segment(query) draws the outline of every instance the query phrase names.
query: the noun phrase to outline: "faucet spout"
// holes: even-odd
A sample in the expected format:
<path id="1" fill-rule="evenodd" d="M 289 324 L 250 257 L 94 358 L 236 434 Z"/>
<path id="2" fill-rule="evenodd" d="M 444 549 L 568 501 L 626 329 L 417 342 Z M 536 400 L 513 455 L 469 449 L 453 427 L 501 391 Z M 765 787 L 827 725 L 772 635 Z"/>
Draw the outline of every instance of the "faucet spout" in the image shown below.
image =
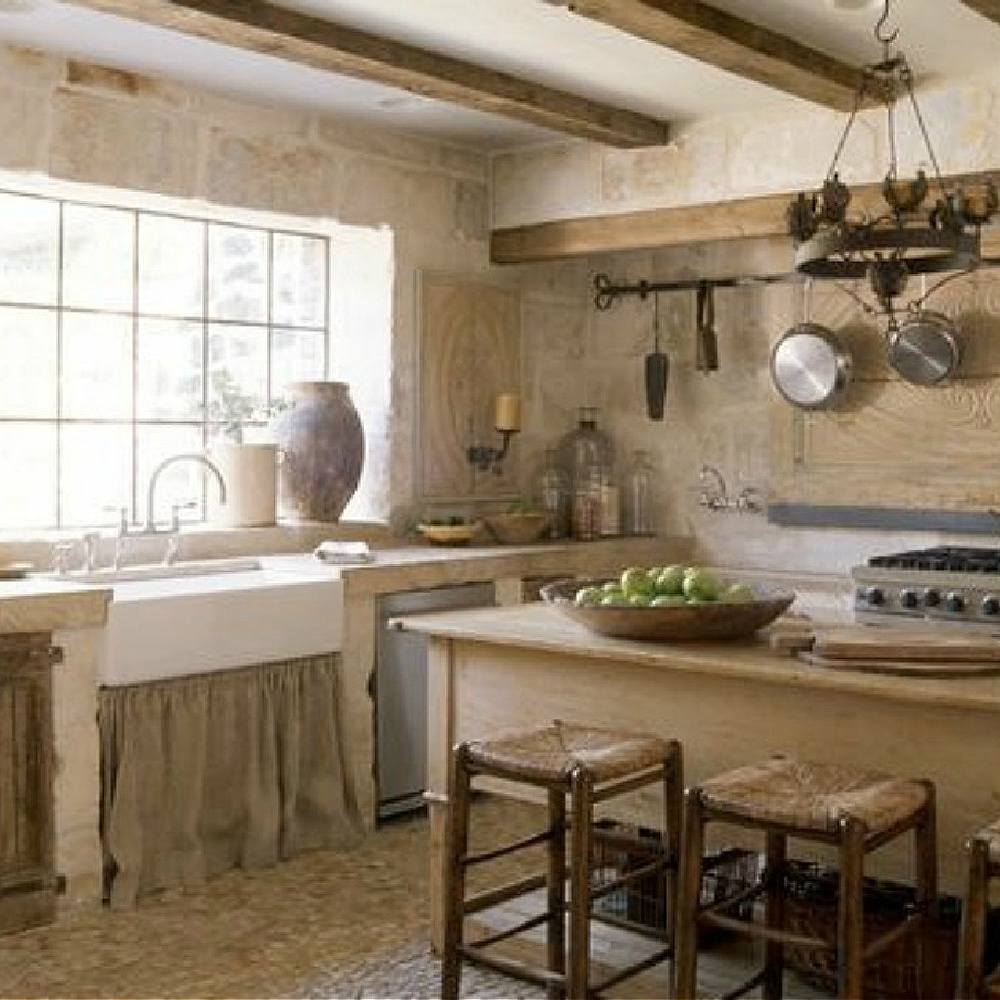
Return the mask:
<path id="1" fill-rule="evenodd" d="M 176 463 L 183 461 L 192 461 L 202 464 L 214 474 L 218 484 L 220 502 L 226 502 L 226 487 L 223 475 L 217 465 L 203 453 L 180 453 L 170 456 L 159 463 L 153 471 L 150 477 L 147 494 L 146 523 L 144 529 L 146 533 L 156 533 L 155 510 L 156 488 L 161 473 L 167 468 Z"/>

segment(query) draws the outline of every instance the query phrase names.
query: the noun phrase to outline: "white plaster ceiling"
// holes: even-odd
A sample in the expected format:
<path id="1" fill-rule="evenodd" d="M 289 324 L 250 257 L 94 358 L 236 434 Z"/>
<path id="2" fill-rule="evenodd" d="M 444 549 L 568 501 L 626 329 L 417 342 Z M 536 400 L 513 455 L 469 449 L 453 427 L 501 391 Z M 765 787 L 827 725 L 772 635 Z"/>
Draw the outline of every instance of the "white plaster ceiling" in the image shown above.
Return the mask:
<path id="1" fill-rule="evenodd" d="M 794 98 L 579 16 L 548 0 L 278 0 L 281 5 L 524 77 L 580 95 L 672 121 L 684 121 L 742 110 L 789 107 L 801 102 Z M 454 107 L 402 91 L 326 73 L 267 56 L 249 53 L 90 11 L 59 0 L 0 0 L 0 41 L 25 44 L 119 68 L 181 80 L 268 103 L 322 110 L 488 149 L 550 141 L 553 133 L 503 118 Z M 956 0 L 895 0 L 889 24 L 900 29 L 899 44 L 922 82 L 973 75 L 1000 63 L 1000 27 L 976 15 Z M 715 6 L 783 33 L 856 66 L 874 60 L 881 54 L 871 32 L 882 3 L 876 0 L 710 0 Z"/>

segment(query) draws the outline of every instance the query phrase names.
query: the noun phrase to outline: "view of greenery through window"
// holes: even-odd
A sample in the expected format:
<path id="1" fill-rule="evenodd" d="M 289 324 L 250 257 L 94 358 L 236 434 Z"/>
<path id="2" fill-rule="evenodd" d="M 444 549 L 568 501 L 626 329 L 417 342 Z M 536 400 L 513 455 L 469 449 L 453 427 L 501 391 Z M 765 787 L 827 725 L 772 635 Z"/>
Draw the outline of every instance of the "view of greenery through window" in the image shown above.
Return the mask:
<path id="1" fill-rule="evenodd" d="M 326 236 L 198 216 L 0 191 L 0 462 L 5 471 L 0 496 L 0 529 L 47 528 L 115 524 L 119 507 L 127 506 L 133 521 L 144 515 L 144 492 L 152 469 L 169 454 L 206 449 L 214 435 L 242 428 L 250 441 L 266 427 L 268 416 L 290 381 L 326 378 L 329 371 L 329 240 Z M 175 498 L 205 499 L 204 469 L 192 462 L 171 467 L 162 492 Z"/>

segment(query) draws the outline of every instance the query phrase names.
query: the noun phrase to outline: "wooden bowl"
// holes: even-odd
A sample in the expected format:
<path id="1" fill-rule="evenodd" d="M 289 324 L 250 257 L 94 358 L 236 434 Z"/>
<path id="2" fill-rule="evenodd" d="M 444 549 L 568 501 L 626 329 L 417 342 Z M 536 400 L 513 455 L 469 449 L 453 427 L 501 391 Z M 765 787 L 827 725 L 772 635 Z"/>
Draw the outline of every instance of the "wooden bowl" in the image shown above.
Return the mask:
<path id="1" fill-rule="evenodd" d="M 598 585 L 606 581 L 564 580 L 543 586 L 540 592 L 544 601 L 556 610 L 598 634 L 611 637 L 658 641 L 681 641 L 705 639 L 731 639 L 745 637 L 773 621 L 791 605 L 795 598 L 794 593 L 760 585 L 752 585 L 754 600 L 739 603 L 719 601 L 661 607 L 579 606 L 574 601 L 576 592 L 583 586 Z"/>
<path id="2" fill-rule="evenodd" d="M 417 529 L 420 534 L 433 544 L 455 546 L 468 544 L 480 530 L 482 524 L 478 521 L 458 524 L 418 524 Z"/>
<path id="3" fill-rule="evenodd" d="M 525 512 L 521 513 L 505 513 L 486 516 L 484 520 L 489 530 L 500 544 L 511 545 L 529 544 L 539 540 L 548 526 L 548 515 L 542 513 Z"/>

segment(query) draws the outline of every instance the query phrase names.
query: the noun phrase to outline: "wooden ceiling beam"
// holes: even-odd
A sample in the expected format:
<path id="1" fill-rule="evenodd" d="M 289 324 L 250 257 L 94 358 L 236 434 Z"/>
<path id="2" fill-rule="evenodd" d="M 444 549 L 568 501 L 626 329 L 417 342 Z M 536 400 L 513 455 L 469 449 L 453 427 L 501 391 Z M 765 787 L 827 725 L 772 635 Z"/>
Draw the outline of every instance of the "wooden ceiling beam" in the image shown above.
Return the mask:
<path id="1" fill-rule="evenodd" d="M 846 111 L 853 107 L 860 74 L 859 70 L 785 36 L 695 0 L 560 0 L 573 12 L 677 51 L 700 61 L 832 109 Z M 1000 1 L 973 0 L 973 4 L 996 7 Z"/>
<path id="2" fill-rule="evenodd" d="M 78 6 L 138 21 L 224 44 L 303 64 L 321 70 L 376 82 L 430 98 L 518 120 L 577 137 L 625 148 L 661 145 L 669 140 L 669 124 L 642 114 L 596 102 L 523 79 L 281 7 L 264 0 L 72 0 Z"/>
<path id="3" fill-rule="evenodd" d="M 635 211 L 626 213 L 554 221 L 494 230 L 490 239 L 490 260 L 496 264 L 518 264 L 551 261 L 594 254 L 661 248 L 743 238 L 788 237 L 786 211 L 794 193 L 752 197 L 722 202 Z M 851 211 L 877 214 L 884 209 L 881 183 L 852 186 Z M 944 177 L 946 187 L 964 186 L 970 188 L 988 181 L 1000 185 L 1000 170 Z M 991 255 L 999 251 L 1000 225 L 984 227 L 983 244 Z"/>
<path id="4" fill-rule="evenodd" d="M 963 5 L 982 15 L 984 17 L 995 22 L 1000 23 L 1000 0 L 960 0 Z"/>

